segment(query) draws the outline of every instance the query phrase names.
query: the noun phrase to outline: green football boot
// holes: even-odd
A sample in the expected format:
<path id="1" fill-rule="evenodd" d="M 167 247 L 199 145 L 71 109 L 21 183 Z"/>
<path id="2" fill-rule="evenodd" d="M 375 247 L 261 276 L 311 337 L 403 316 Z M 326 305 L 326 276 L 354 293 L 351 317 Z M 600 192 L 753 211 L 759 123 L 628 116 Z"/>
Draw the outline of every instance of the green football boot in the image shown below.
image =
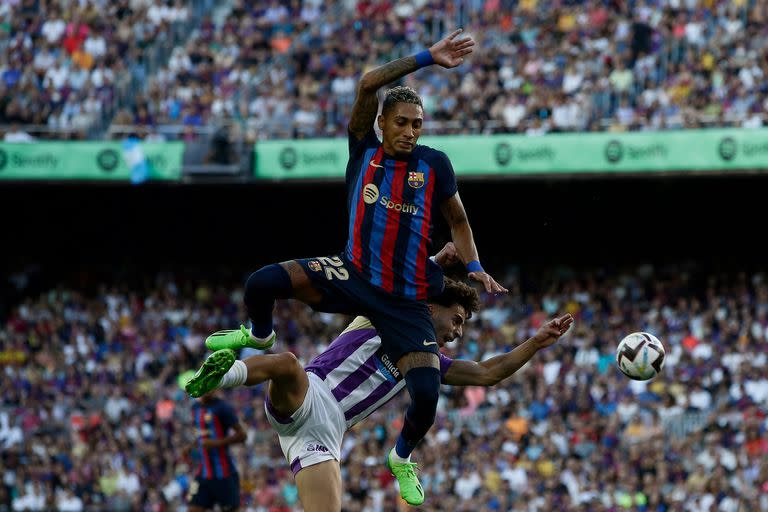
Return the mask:
<path id="1" fill-rule="evenodd" d="M 226 330 L 218 331 L 212 334 L 206 339 L 205 344 L 209 350 L 214 351 L 229 349 L 235 350 L 247 347 L 262 350 L 267 350 L 273 346 L 276 336 L 274 330 L 265 340 L 259 340 L 252 337 L 249 329 L 242 325 L 239 330 Z"/>
<path id="2" fill-rule="evenodd" d="M 218 388 L 222 378 L 233 365 L 236 359 L 234 351 L 227 349 L 217 351 L 208 356 L 202 366 L 188 382 L 185 386 L 187 393 L 194 398 L 198 398 Z"/>
<path id="3" fill-rule="evenodd" d="M 387 457 L 387 466 L 398 481 L 401 496 L 409 505 L 416 506 L 423 504 L 425 497 L 423 489 L 416 475 L 417 464 L 409 462 L 400 463 L 392 460 L 392 455 L 390 451 Z"/>

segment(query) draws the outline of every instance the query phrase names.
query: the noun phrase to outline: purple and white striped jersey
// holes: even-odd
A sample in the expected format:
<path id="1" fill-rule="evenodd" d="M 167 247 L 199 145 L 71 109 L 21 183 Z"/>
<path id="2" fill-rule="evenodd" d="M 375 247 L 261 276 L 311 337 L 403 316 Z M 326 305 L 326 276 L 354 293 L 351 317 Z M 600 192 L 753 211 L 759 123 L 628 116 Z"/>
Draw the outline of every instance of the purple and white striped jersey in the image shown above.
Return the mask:
<path id="1" fill-rule="evenodd" d="M 344 413 L 347 430 L 364 419 L 390 400 L 404 388 L 406 383 L 396 365 L 384 353 L 381 346 L 381 339 L 368 319 L 363 317 L 357 317 L 331 344 L 324 352 L 310 361 L 304 370 L 315 374 L 324 380 Z M 443 378 L 452 362 L 450 358 L 439 353 L 441 378 Z"/>

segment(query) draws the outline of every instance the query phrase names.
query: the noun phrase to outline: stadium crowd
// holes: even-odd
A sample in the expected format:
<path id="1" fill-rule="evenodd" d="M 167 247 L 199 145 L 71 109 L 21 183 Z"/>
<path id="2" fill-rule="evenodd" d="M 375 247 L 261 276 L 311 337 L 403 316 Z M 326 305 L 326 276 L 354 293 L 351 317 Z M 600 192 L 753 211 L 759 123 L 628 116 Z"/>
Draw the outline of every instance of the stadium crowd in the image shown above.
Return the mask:
<path id="1" fill-rule="evenodd" d="M 404 80 L 422 95 L 431 133 L 526 133 L 532 135 L 556 131 L 649 130 L 719 126 L 762 127 L 768 96 L 768 5 L 755 0 L 509 0 L 434 2 L 425 0 L 291 1 L 229 2 L 230 11 L 219 18 L 197 15 L 211 1 L 123 0 L 98 8 L 103 2 L 60 3 L 37 0 L 16 0 L 0 6 L 0 30 L 4 35 L 0 64 L 0 124 L 29 123 L 61 127 L 87 127 L 107 111 L 119 137 L 122 126 L 140 126 L 139 133 L 160 138 L 156 126 L 177 126 L 167 136 L 189 139 L 210 123 L 234 125 L 234 136 L 252 140 L 276 137 L 344 136 L 357 80 L 363 72 L 390 59 L 415 53 L 459 25 L 478 40 L 478 50 L 458 72 L 422 71 Z M 158 63 L 147 54 L 163 56 Z M 151 53 L 158 46 L 168 51 Z M 104 20 L 117 19 L 114 26 Z"/>
<path id="2" fill-rule="evenodd" d="M 443 388 L 436 425 L 415 453 L 431 511 L 561 511 L 724 512 L 768 510 L 768 378 L 764 372 L 768 350 L 768 273 L 715 275 L 691 267 L 657 268 L 642 266 L 618 271 L 558 268 L 528 273 L 511 269 L 501 281 L 511 289 L 508 297 L 484 297 L 484 308 L 469 324 L 463 339 L 446 350 L 451 357 L 482 359 L 512 348 L 555 313 L 570 312 L 577 318 L 573 331 L 496 388 Z M 194 439 L 190 399 L 178 388 L 177 376 L 202 362 L 204 337 L 214 330 L 235 326 L 242 320 L 240 279 L 225 279 L 209 270 L 209 279 L 189 278 L 180 270 L 142 279 L 95 283 L 88 277 L 32 295 L 25 290 L 29 277 L 19 272 L 8 280 L 19 300 L 6 309 L 0 324 L 0 510 L 184 511 L 184 495 L 195 468 L 196 452 L 187 448 Z M 264 512 L 300 511 L 293 479 L 263 412 L 263 386 L 219 392 L 236 408 L 249 437 L 245 445 L 233 449 L 241 480 L 242 510 Z M 344 510 L 362 512 L 404 510 L 381 456 L 398 434 L 403 395 L 347 434 L 343 450 Z M 340 316 L 314 313 L 294 302 L 280 302 L 275 311 L 280 350 L 291 350 L 304 362 L 323 350 L 349 319 Z M 615 368 L 614 351 L 620 337 L 638 329 L 655 333 L 667 346 L 666 364 L 661 376 L 648 384 L 630 381 Z"/>
<path id="3" fill-rule="evenodd" d="M 103 137 L 104 128 L 120 106 L 129 106 L 135 93 L 146 80 L 147 74 L 167 63 L 166 51 L 185 39 L 192 25 L 203 26 L 206 21 L 202 13 L 211 9 L 212 0 L 176 0 L 169 2 L 162 0 L 130 0 L 74 2 L 55 2 L 43 0 L 13 0 L 0 3 L 0 125 L 33 125 L 36 135 L 46 138 L 74 138 Z M 136 111 L 135 121 L 144 122 Z"/>

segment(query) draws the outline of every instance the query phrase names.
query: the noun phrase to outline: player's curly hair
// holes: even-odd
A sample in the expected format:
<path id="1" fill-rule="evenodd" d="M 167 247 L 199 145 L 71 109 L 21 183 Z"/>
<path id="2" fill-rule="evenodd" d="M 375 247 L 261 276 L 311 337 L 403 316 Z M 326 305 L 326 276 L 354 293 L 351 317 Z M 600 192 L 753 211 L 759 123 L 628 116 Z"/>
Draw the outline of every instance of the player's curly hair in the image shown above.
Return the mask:
<path id="1" fill-rule="evenodd" d="M 422 100 L 415 90 L 406 86 L 397 86 L 390 89 L 386 92 L 382 108 L 382 115 L 386 115 L 394 106 L 397 103 L 409 103 L 417 105 L 423 108 Z"/>
<path id="2" fill-rule="evenodd" d="M 473 312 L 479 311 L 480 305 L 479 295 L 476 289 L 463 282 L 444 277 L 444 288 L 441 294 L 430 299 L 430 302 L 436 303 L 445 307 L 449 307 L 458 304 L 462 306 L 467 313 L 467 319 L 471 318 Z"/>

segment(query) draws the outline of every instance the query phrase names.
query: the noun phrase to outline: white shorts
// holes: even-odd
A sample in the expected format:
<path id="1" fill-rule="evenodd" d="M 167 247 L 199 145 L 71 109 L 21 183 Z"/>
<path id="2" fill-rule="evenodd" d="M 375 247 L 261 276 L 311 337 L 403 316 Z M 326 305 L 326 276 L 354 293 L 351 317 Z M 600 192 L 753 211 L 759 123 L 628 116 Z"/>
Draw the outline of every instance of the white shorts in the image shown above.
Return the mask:
<path id="1" fill-rule="evenodd" d="M 267 397 L 265 405 L 267 419 L 278 434 L 281 447 L 294 475 L 303 468 L 329 460 L 340 460 L 342 440 L 346 429 L 346 424 L 344 415 L 331 391 L 322 379 L 313 373 L 307 372 L 309 386 L 304 401 L 297 411 L 289 417 L 280 416 L 272 407 Z"/>

